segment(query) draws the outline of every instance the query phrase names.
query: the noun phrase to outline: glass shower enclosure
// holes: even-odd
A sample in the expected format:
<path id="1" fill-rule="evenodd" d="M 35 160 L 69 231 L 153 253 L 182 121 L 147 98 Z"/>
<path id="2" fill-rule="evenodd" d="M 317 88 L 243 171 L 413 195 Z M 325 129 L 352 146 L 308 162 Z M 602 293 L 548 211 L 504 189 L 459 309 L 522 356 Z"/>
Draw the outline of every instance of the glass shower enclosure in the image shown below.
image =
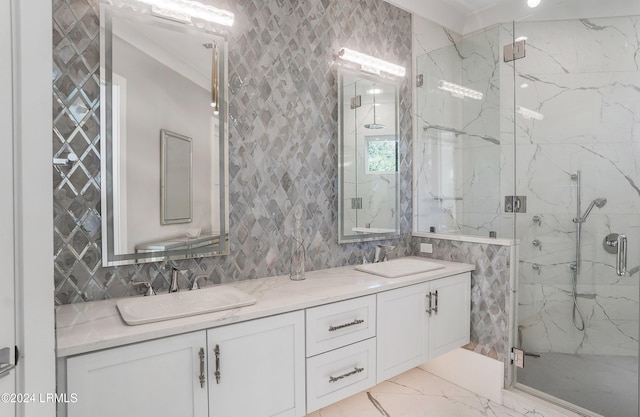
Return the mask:
<path id="1" fill-rule="evenodd" d="M 515 235 L 520 241 L 520 261 L 517 335 L 521 347 L 527 354 L 527 366 L 516 373 L 516 382 L 603 416 L 638 416 L 638 292 L 640 256 L 640 95 L 639 16 L 620 17 L 547 21 L 525 21 L 505 26 L 506 38 L 526 39 L 526 57 L 510 62 L 513 76 L 515 145 L 514 162 L 515 194 L 528 196 L 527 212 L 515 216 Z"/>
<path id="2" fill-rule="evenodd" d="M 417 57 L 417 73 L 423 75 L 423 86 L 417 89 L 417 136 L 415 141 L 417 200 L 416 227 L 418 231 L 489 237 L 492 231 L 497 237 L 518 239 L 519 247 L 515 344 L 525 352 L 525 368 L 514 370 L 513 386 L 587 415 L 638 416 L 638 366 L 640 247 L 640 28 L 640 16 L 552 20 L 527 20 L 496 25 L 460 38 L 450 45 Z M 514 49 L 525 57 L 511 60 L 509 55 Z"/>

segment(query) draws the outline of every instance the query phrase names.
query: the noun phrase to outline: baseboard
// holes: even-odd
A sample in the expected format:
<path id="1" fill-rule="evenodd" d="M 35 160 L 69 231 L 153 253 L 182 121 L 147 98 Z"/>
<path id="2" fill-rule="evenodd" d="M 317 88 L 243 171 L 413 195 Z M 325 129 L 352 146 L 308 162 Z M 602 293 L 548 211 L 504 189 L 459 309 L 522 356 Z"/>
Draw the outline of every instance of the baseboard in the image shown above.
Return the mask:
<path id="1" fill-rule="evenodd" d="M 496 402 L 502 405 L 502 393 L 504 386 L 504 363 L 466 349 L 460 348 L 438 357 L 420 366 L 420 368 L 449 381 L 470 391 L 476 394 Z"/>

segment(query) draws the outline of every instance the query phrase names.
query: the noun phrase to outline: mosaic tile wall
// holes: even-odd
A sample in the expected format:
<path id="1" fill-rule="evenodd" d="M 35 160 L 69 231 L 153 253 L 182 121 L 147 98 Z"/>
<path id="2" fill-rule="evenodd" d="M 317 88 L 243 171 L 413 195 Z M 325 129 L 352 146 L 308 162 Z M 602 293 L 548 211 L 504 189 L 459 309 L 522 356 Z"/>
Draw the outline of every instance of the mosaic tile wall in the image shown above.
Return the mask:
<path id="1" fill-rule="evenodd" d="M 509 302 L 510 246 L 472 243 L 428 238 L 414 237 L 412 242 L 414 254 L 436 259 L 474 264 L 476 268 L 472 273 L 471 304 L 471 342 L 466 348 L 504 362 L 508 356 L 509 348 Z M 433 254 L 420 254 L 420 246 L 423 242 L 433 244 Z"/>
<path id="2" fill-rule="evenodd" d="M 307 269 L 312 270 L 355 263 L 361 255 L 372 256 L 375 243 L 337 245 L 337 77 L 333 61 L 339 47 L 344 46 L 389 60 L 411 68 L 411 15 L 381 0 L 342 1 L 338 0 L 245 0 L 233 1 L 221 0 L 211 3 L 235 12 L 236 20 L 230 38 L 229 74 L 230 90 L 230 256 L 183 261 L 179 266 L 195 274 L 208 274 L 211 284 L 286 273 L 293 207 L 300 203 L 305 207 L 304 222 L 308 246 Z M 53 0 L 53 111 L 54 116 L 53 153 L 55 158 L 72 150 L 81 158 L 72 169 L 54 167 L 55 302 L 61 304 L 87 301 L 137 294 L 130 281 L 150 281 L 156 290 L 168 288 L 169 271 L 164 262 L 108 268 L 101 265 L 99 78 L 99 27 L 98 0 Z M 391 242 L 399 245 L 399 256 L 411 252 L 411 97 L 409 72 L 400 88 L 400 168 L 401 180 L 400 225 L 403 238 Z"/>

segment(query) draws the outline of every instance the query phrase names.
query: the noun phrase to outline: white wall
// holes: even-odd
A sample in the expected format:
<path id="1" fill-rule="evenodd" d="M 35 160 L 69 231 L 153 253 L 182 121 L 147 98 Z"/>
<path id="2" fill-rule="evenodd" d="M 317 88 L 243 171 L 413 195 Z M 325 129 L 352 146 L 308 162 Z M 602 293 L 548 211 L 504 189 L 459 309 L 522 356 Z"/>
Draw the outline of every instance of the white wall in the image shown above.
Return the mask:
<path id="1" fill-rule="evenodd" d="M 50 140 L 52 132 L 52 112 L 51 108 L 52 86 L 51 80 L 52 58 L 51 52 L 52 38 L 51 24 L 52 20 L 51 3 L 34 0 L 11 0 L 12 16 L 14 86 L 13 95 L 14 127 L 13 145 L 15 201 L 15 271 L 17 315 L 16 325 L 17 341 L 21 354 L 18 370 L 17 393 L 55 393 L 55 351 L 53 289 L 52 155 L 50 146 L 43 146 L 44 141 Z M 46 402 L 19 403 L 17 415 L 30 417 L 55 415 L 55 404 Z M 6 157 L 11 157 L 11 140 L 5 137 Z"/>

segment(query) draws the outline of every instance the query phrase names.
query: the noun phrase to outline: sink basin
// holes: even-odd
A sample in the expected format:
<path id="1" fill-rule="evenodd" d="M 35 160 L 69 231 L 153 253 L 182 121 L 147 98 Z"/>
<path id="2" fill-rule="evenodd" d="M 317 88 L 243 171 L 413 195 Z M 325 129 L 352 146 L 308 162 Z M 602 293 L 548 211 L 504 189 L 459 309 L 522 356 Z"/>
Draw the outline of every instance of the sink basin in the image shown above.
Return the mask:
<path id="1" fill-rule="evenodd" d="M 117 307 L 124 321 L 129 325 L 136 325 L 172 319 L 218 311 L 256 304 L 256 298 L 232 286 L 222 286 L 220 287 L 211 287 L 198 290 L 188 291 L 152 296 L 121 299 L 117 303 Z"/>
<path id="2" fill-rule="evenodd" d="M 404 276 L 427 272 L 444 268 L 444 265 L 437 263 L 415 258 L 400 258 L 385 262 L 358 265 L 354 268 L 358 270 L 388 278 L 396 278 Z"/>

